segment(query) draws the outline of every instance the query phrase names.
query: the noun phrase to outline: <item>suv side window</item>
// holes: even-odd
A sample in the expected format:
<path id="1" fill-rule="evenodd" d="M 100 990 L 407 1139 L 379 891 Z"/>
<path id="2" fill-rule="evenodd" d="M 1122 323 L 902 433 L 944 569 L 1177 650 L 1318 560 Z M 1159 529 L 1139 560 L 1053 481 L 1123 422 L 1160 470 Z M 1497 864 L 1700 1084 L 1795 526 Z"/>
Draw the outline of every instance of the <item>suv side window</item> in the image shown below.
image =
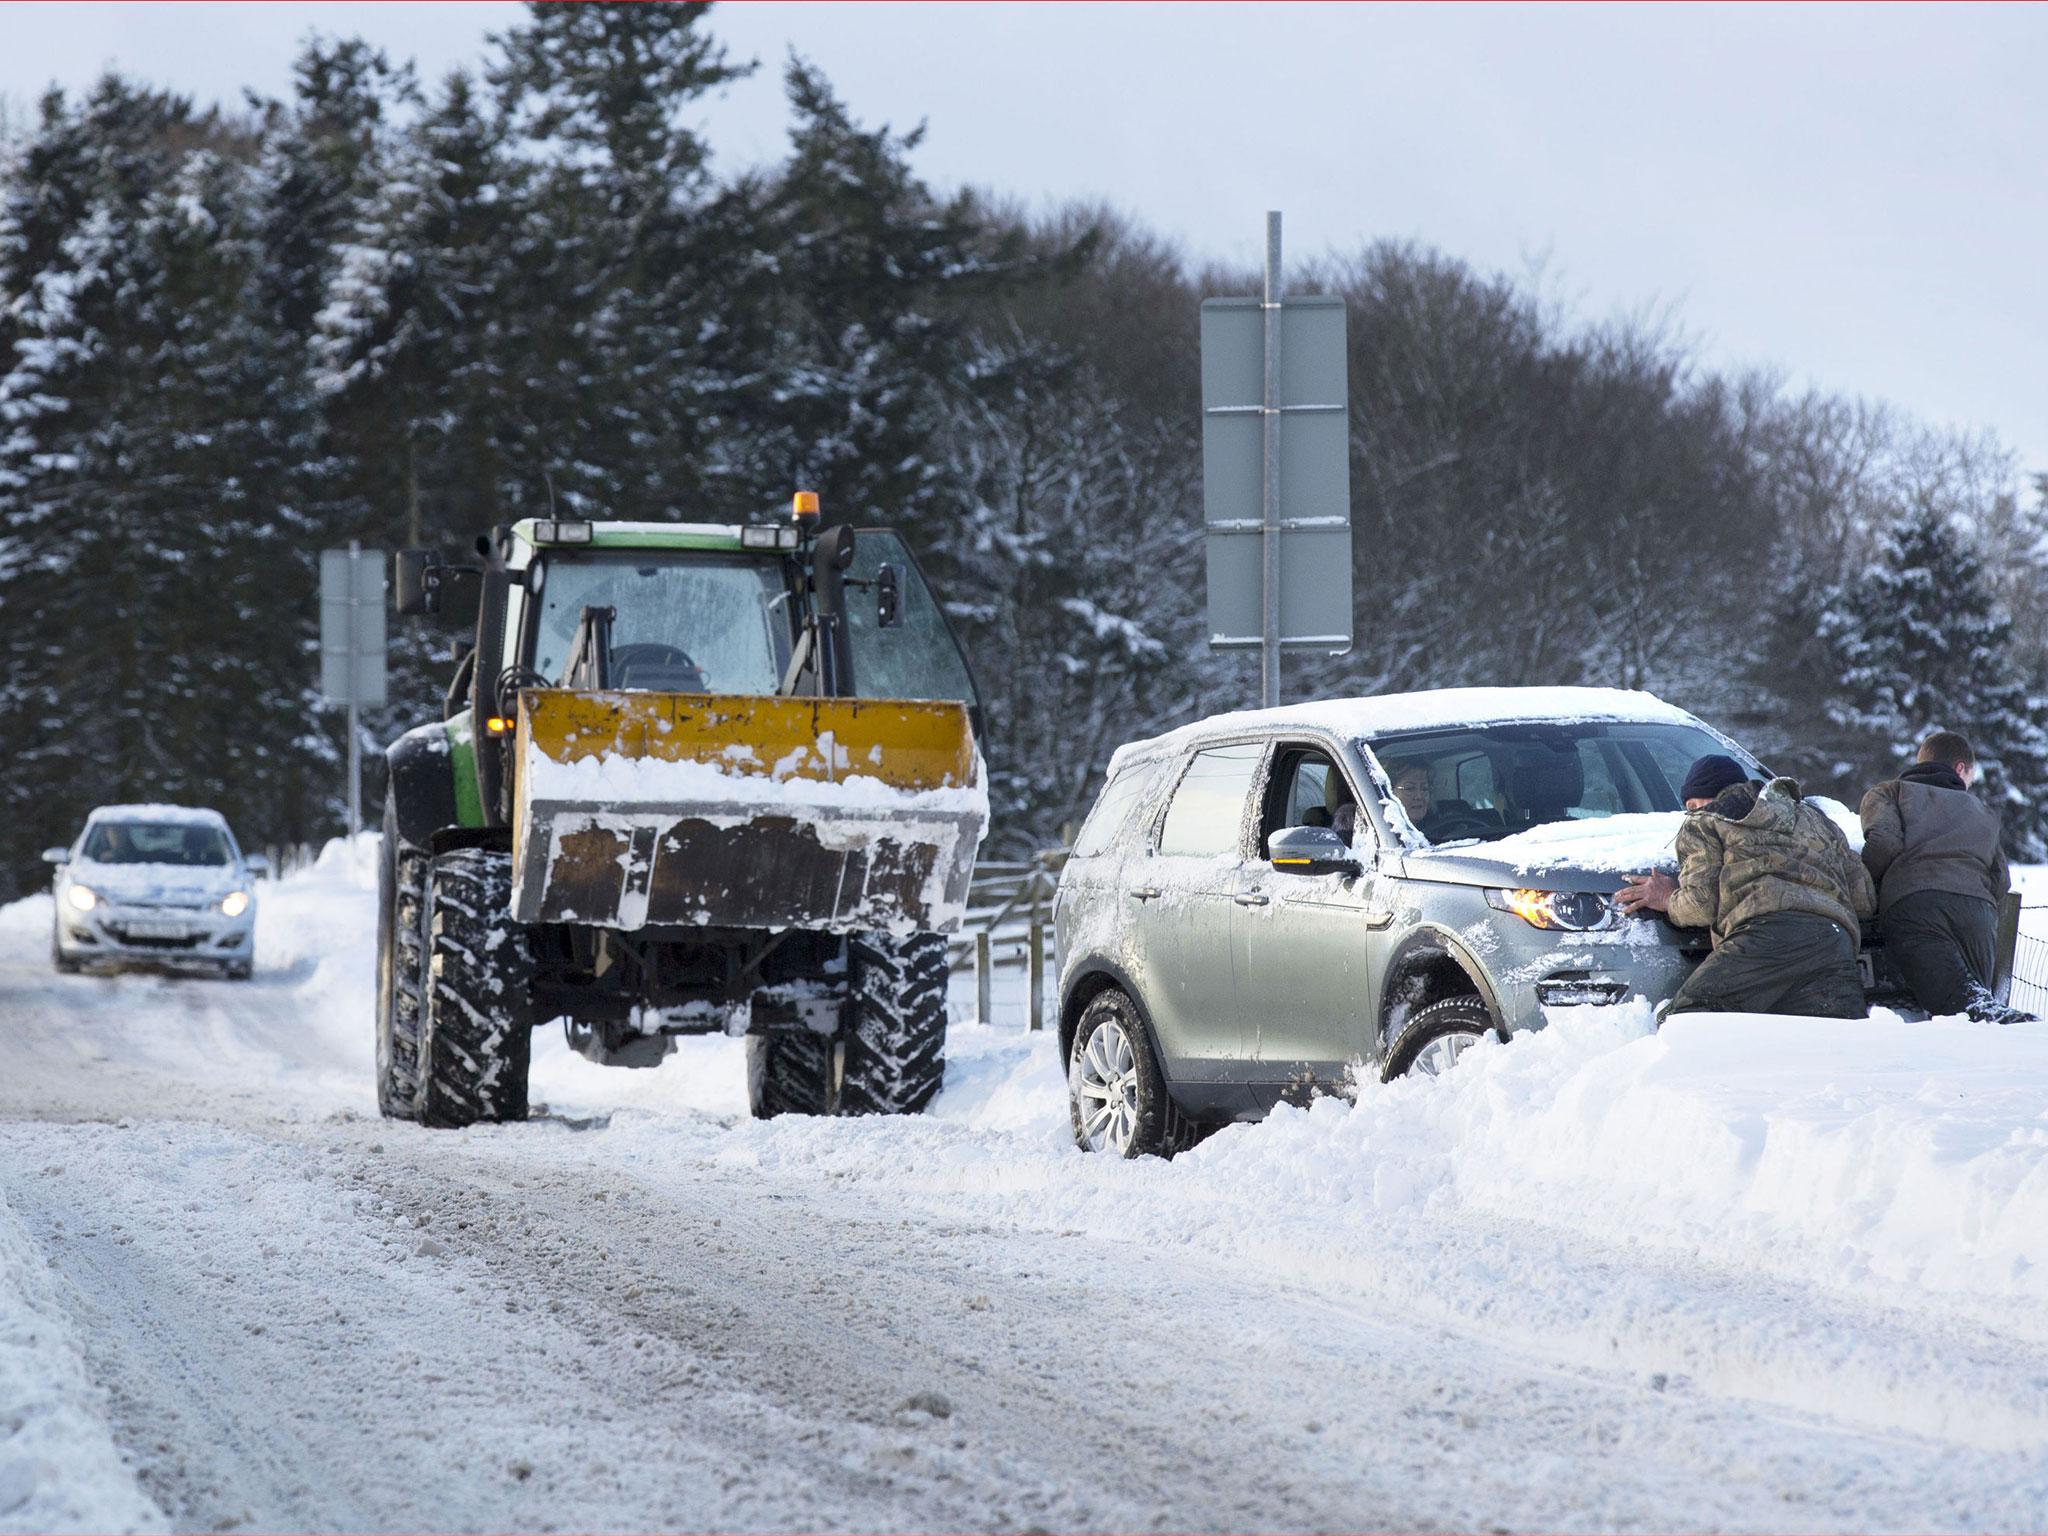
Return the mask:
<path id="1" fill-rule="evenodd" d="M 1162 824 L 1158 852 L 1163 855 L 1216 856 L 1238 852 L 1247 796 L 1265 752 L 1262 743 L 1244 743 L 1198 751 L 1179 783 Z"/>
<path id="2" fill-rule="evenodd" d="M 1142 804 L 1155 776 L 1157 764 L 1148 762 L 1128 765 L 1107 783 L 1075 838 L 1070 857 L 1079 858 L 1095 857 L 1113 851 L 1120 836 Z"/>
<path id="3" fill-rule="evenodd" d="M 1315 826 L 1333 829 L 1349 841 L 1357 825 L 1358 810 L 1353 792 L 1340 767 L 1328 753 L 1315 748 L 1282 748 L 1269 781 L 1260 829 L 1261 857 L 1267 856 L 1268 841 L 1275 832 L 1295 826 Z"/>

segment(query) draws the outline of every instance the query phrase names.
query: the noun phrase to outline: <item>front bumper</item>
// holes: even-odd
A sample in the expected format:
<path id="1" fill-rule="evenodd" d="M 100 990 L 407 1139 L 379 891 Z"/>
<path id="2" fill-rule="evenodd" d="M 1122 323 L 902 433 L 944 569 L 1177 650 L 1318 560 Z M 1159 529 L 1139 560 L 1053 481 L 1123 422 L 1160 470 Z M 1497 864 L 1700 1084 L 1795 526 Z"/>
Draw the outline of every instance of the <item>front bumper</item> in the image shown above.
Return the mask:
<path id="1" fill-rule="evenodd" d="M 62 906 L 57 917 L 57 949 L 65 959 L 85 963 L 100 959 L 169 964 L 247 965 L 253 958 L 254 905 L 236 917 L 226 917 L 215 905 L 206 908 L 134 907 L 102 902 L 86 913 Z"/>
<path id="2" fill-rule="evenodd" d="M 1625 1004 L 1639 995 L 1654 1006 L 1673 996 L 1707 952 L 1704 936 L 1683 935 L 1659 919 L 1626 919 L 1617 930 L 1584 934 L 1560 933 L 1530 929 L 1518 933 L 1505 921 L 1498 928 L 1499 946 L 1489 964 L 1509 1032 L 1542 1028 L 1547 1007 Z"/>

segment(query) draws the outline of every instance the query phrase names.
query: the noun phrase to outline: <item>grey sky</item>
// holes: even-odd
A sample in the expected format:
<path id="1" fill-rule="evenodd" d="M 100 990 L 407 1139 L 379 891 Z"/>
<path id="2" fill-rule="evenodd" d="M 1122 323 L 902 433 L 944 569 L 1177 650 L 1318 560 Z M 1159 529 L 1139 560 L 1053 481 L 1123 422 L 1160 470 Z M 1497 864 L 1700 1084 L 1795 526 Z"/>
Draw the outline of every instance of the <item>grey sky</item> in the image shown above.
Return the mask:
<path id="1" fill-rule="evenodd" d="M 2048 52 L 2048 7 L 1370 7 L 1259 5 L 761 5 L 715 12 L 716 32 L 764 69 L 705 112 L 712 141 L 732 161 L 772 157 L 784 131 L 776 68 L 792 44 L 815 59 L 863 119 L 929 126 L 917 163 L 935 184 L 974 181 L 1043 205 L 1077 195 L 1107 198 L 1198 254 L 1255 262 L 1266 207 L 1285 210 L 1290 253 L 1308 255 L 1382 236 L 1411 237 L 1518 275 L 1540 261 L 1549 290 L 1584 318 L 1669 309 L 1715 365 L 1774 364 L 1797 382 L 1890 399 L 1931 422 L 1993 428 L 2034 471 L 2048 467 L 2048 98 L 2038 67 Z M 0 5 L 0 88 L 17 114 L 48 80 L 81 85 L 106 63 L 201 96 L 233 98 L 243 83 L 281 90 L 296 42 L 309 30 L 359 32 L 437 72 L 477 57 L 483 35 L 517 18 L 508 5 Z"/>

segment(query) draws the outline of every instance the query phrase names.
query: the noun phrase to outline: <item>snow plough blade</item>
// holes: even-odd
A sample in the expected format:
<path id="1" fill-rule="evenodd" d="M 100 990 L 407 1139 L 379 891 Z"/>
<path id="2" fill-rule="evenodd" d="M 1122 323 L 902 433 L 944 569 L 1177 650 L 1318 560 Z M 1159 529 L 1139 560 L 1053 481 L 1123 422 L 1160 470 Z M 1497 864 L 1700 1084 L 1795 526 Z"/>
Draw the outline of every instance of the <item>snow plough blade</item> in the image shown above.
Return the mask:
<path id="1" fill-rule="evenodd" d="M 535 689 L 520 693 L 515 791 L 513 916 L 523 923 L 565 922 L 632 930 L 646 927 L 795 928 L 829 931 L 951 931 L 963 915 L 974 853 L 988 819 L 986 794 L 967 710 L 959 703 Z"/>

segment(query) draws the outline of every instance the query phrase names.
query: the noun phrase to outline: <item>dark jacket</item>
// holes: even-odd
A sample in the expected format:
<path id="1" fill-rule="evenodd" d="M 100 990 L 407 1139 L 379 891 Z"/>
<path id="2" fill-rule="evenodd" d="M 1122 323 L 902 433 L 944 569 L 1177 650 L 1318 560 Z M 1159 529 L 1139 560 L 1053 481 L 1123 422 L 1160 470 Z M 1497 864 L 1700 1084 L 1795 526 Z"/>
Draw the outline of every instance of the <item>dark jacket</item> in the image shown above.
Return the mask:
<path id="1" fill-rule="evenodd" d="M 1875 915 L 1877 897 L 1869 874 L 1831 818 L 1803 798 L 1794 780 L 1775 779 L 1759 794 L 1746 784 L 1729 787 L 1708 807 L 1687 814 L 1676 839 L 1680 884 L 1669 902 L 1668 915 L 1677 926 L 1709 928 L 1717 945 L 1742 923 L 1770 913 L 1801 912 L 1828 918 L 1859 940 L 1859 918 Z"/>
<path id="2" fill-rule="evenodd" d="M 2002 846 L 2000 818 L 1966 789 L 1952 768 L 1941 764 L 1915 764 L 1897 779 L 1875 786 L 1864 795 L 1859 812 L 1865 832 L 1864 862 L 1879 886 L 1880 909 L 1888 910 L 1902 897 L 1921 891 L 1942 891 L 1997 903 L 2009 890 L 2009 874 Z"/>

